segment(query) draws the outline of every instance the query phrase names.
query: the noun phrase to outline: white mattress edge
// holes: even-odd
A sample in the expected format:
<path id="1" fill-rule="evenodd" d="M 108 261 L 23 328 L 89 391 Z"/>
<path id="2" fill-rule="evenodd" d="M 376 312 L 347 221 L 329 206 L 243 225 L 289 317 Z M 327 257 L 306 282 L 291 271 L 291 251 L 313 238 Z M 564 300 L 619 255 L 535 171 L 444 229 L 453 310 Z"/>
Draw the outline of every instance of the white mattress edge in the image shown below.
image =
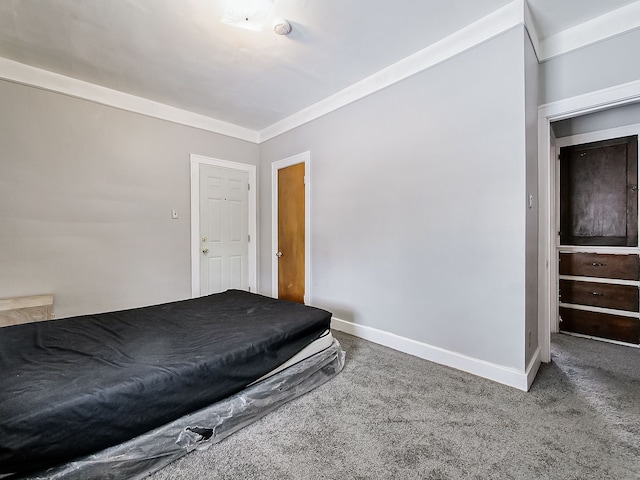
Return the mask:
<path id="1" fill-rule="evenodd" d="M 248 385 L 252 385 L 265 379 L 287 368 L 328 348 L 332 345 L 334 338 L 329 330 L 326 330 L 320 337 L 304 348 L 295 355 L 275 369 L 266 374 L 250 384 Z"/>

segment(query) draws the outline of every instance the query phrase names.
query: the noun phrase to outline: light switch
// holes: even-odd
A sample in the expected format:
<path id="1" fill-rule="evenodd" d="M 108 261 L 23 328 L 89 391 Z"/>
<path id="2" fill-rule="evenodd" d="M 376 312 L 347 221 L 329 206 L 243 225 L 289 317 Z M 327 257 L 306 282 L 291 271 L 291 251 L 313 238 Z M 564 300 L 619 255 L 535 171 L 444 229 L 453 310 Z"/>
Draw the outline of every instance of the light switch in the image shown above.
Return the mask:
<path id="1" fill-rule="evenodd" d="M 171 218 L 173 219 L 177 219 L 179 218 L 178 211 L 176 209 L 172 209 L 171 214 Z"/>

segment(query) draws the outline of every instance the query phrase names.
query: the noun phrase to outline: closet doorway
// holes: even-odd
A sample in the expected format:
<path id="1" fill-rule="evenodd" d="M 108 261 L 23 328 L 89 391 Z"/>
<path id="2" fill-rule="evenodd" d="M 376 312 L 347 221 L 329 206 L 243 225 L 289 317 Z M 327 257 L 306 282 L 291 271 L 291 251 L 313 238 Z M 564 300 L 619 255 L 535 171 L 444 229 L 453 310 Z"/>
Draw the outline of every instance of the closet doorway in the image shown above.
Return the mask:
<path id="1" fill-rule="evenodd" d="M 638 226 L 638 154 L 637 135 L 575 144 L 570 139 L 564 141 L 567 145 L 560 148 L 558 181 L 559 185 L 558 254 L 558 331 L 587 337 L 635 345 L 640 343 L 639 297 Z"/>
<path id="2" fill-rule="evenodd" d="M 558 254 L 559 237 L 557 228 L 559 220 L 558 189 L 559 163 L 557 159 L 558 147 L 555 140 L 552 123 L 585 115 L 640 103 L 640 80 L 611 88 L 605 89 L 543 105 L 538 109 L 538 181 L 539 231 L 538 255 L 539 261 L 538 307 L 540 360 L 544 362 L 551 362 L 551 332 L 556 331 L 559 307 L 558 287 L 559 283 Z M 619 133 L 592 140 L 594 141 L 630 135 L 634 133 Z M 588 143 L 588 140 L 575 143 Z"/>

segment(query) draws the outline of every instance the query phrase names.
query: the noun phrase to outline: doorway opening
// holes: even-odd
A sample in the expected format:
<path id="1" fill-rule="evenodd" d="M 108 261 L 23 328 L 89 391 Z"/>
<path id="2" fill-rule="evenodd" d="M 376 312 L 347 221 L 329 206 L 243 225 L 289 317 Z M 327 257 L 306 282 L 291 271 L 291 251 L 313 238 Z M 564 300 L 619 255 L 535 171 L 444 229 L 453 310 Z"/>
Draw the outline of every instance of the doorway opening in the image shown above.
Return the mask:
<path id="1" fill-rule="evenodd" d="M 638 242 L 637 141 L 640 124 L 605 130 L 565 136 L 561 124 L 553 125 L 556 130 L 556 145 L 559 149 L 559 177 L 556 189 L 560 215 L 556 218 L 559 289 L 559 314 L 550 330 L 611 342 L 637 346 L 640 342 L 640 310 L 639 299 L 640 271 Z M 604 115 L 598 113 L 572 121 L 562 122 L 584 126 L 587 117 L 597 125 L 602 125 L 604 119 L 611 115 L 610 111 Z"/>
<path id="2" fill-rule="evenodd" d="M 556 102 L 539 107 L 538 124 L 538 172 L 539 216 L 539 315 L 538 322 L 541 357 L 542 362 L 551 362 L 551 333 L 557 330 L 557 321 L 559 308 L 558 289 L 559 282 L 558 261 L 558 234 L 559 202 L 556 188 L 558 184 L 557 145 L 552 126 L 553 122 L 579 117 L 584 115 L 640 102 L 640 80 L 631 83 Z"/>

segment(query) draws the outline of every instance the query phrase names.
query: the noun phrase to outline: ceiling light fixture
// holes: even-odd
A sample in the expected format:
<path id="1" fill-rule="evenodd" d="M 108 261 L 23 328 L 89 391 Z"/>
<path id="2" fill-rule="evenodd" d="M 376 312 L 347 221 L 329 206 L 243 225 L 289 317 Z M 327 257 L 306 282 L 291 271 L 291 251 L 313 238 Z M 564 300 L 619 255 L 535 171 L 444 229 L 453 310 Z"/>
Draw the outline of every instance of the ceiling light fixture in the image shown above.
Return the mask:
<path id="1" fill-rule="evenodd" d="M 273 0 L 227 0 L 227 7 L 221 19 L 222 23 L 250 30 L 257 31 L 261 30 L 273 5 Z"/>

